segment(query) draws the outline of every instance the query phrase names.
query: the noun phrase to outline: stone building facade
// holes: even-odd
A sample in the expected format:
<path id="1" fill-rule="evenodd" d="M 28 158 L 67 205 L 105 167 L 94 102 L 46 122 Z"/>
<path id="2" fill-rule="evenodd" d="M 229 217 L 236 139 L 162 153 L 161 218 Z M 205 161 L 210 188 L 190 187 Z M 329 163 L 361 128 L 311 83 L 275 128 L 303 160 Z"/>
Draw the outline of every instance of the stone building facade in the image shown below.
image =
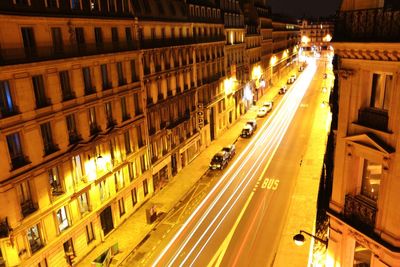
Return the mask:
<path id="1" fill-rule="evenodd" d="M 245 112 L 244 89 L 253 68 L 267 65 L 272 57 L 272 22 L 268 15 L 266 6 L 256 2 L 263 15 L 253 29 L 246 28 L 244 14 L 238 1 L 224 0 L 219 1 L 95 0 L 12 0 L 0 2 L 0 266 L 65 266 L 83 257 L 124 221 L 143 203 L 160 190 L 185 166 Z M 297 43 L 291 40 L 279 46 L 276 57 L 285 49 L 293 50 Z M 263 52 L 263 42 L 268 47 L 268 52 Z"/>
<path id="2" fill-rule="evenodd" d="M 328 214 L 330 218 L 327 266 L 400 266 L 400 229 L 399 225 L 400 211 L 398 207 L 399 192 L 399 161 L 398 152 L 400 148 L 399 138 L 400 94 L 400 48 L 399 29 L 400 7 L 397 1 L 365 1 L 343 0 L 338 15 L 333 42 L 333 46 L 337 57 L 336 72 L 338 79 L 338 125 L 335 135 L 333 186 Z"/>

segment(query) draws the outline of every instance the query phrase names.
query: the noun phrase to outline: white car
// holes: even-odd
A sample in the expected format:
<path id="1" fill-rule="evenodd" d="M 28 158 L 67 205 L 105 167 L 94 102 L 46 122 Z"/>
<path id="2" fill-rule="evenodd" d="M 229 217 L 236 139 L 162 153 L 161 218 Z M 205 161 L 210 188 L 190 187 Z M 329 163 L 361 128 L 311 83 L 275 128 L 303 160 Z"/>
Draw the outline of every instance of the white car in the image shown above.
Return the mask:
<path id="1" fill-rule="evenodd" d="M 259 117 L 263 117 L 267 115 L 268 111 L 266 107 L 263 106 L 259 108 L 257 112 L 257 116 Z"/>
<path id="2" fill-rule="evenodd" d="M 268 101 L 263 103 L 263 107 L 266 107 L 267 108 L 267 112 L 270 112 L 272 109 L 273 105 L 273 101 Z"/>

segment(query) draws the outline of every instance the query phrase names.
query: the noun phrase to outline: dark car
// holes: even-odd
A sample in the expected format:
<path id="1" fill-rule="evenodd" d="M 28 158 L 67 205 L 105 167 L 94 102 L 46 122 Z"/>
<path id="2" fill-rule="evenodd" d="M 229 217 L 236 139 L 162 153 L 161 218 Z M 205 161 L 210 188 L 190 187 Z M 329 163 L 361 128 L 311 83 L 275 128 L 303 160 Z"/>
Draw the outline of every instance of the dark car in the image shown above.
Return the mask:
<path id="1" fill-rule="evenodd" d="M 286 86 L 285 85 L 284 87 L 280 88 L 279 93 L 280 94 L 285 94 L 287 90 Z"/>
<path id="2" fill-rule="evenodd" d="M 229 154 L 225 151 L 219 151 L 219 152 L 215 154 L 210 163 L 209 168 L 213 170 L 218 169 L 222 170 L 223 169 L 227 166 L 229 158 Z"/>
<path id="3" fill-rule="evenodd" d="M 246 124 L 243 128 L 241 133 L 241 137 L 246 138 L 252 136 L 252 135 L 254 131 L 252 126 L 248 124 Z"/>
<path id="4" fill-rule="evenodd" d="M 222 149 L 224 151 L 228 153 L 229 157 L 229 159 L 233 159 L 231 158 L 235 155 L 236 149 L 234 144 L 227 146 Z"/>

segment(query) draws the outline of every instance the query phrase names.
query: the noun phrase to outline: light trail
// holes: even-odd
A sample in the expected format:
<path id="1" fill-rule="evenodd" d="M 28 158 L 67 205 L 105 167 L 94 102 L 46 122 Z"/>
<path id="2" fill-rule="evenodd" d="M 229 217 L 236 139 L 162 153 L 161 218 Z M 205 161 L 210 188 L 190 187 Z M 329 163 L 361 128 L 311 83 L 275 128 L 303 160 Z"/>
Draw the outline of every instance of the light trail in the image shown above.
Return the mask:
<path id="1" fill-rule="evenodd" d="M 195 249 L 216 221 L 227 208 L 227 210 L 214 230 L 196 255 L 194 260 L 196 260 L 226 217 L 235 205 L 254 177 L 265 159 L 269 156 L 272 158 L 270 154 L 272 147 L 277 148 L 281 141 L 309 85 L 316 70 L 315 61 L 310 63 L 308 67 L 277 106 L 276 109 L 275 117 L 269 117 L 264 125 L 260 129 L 248 146 L 240 155 L 196 209 L 191 215 L 156 259 L 152 266 L 157 266 L 176 241 L 182 238 L 182 234 L 193 220 L 195 216 L 198 216 L 199 211 L 203 209 L 215 192 L 221 186 L 222 182 L 226 183 L 197 222 L 192 230 L 185 237 L 175 254 L 168 263 L 168 266 L 172 266 L 188 243 L 192 238 L 212 210 L 235 179 L 241 179 L 234 192 L 217 215 L 197 241 L 180 265 L 183 265 L 189 258 Z M 250 170 L 246 170 L 246 176 L 240 177 L 241 172 L 251 159 L 251 158 L 257 151 L 257 147 L 263 145 L 262 156 L 257 158 L 256 162 L 252 163 Z M 232 173 L 233 168 L 240 163 L 239 168 Z M 236 195 L 239 189 L 241 189 L 240 193 Z M 231 204 L 231 202 L 234 196 L 236 197 Z M 271 146 L 274 142 L 275 146 Z"/>

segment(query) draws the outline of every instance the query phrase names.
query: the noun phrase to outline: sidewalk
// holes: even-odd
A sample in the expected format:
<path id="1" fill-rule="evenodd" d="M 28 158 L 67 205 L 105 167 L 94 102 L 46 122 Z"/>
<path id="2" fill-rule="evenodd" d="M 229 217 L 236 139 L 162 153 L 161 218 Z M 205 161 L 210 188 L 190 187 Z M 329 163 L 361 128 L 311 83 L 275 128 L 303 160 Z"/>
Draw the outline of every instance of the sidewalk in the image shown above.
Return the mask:
<path id="1" fill-rule="evenodd" d="M 327 120 L 329 111 L 329 107 L 324 106 L 318 109 L 315 115 L 311 131 L 311 135 L 308 141 L 307 148 L 303 158 L 289 208 L 285 225 L 281 236 L 279 245 L 273 266 L 278 267 L 283 267 L 287 266 L 294 267 L 299 267 L 312 266 L 308 264 L 312 261 L 313 245 L 313 239 L 305 234 L 306 241 L 303 246 L 299 247 L 293 243 L 293 236 L 299 233 L 300 229 L 306 231 L 312 234 L 314 233 L 317 208 L 317 204 L 318 192 L 327 138 L 327 134 L 326 123 L 320 123 Z M 328 101 L 329 96 L 328 94 L 319 96 L 319 102 Z"/>
<path id="2" fill-rule="evenodd" d="M 115 230 L 107 236 L 106 240 L 98 245 L 87 255 L 76 264 L 76 266 L 91 266 L 91 262 L 114 244 L 118 242 L 120 252 L 113 257 L 111 266 L 117 266 L 123 262 L 135 248 L 141 243 L 157 224 L 158 220 L 152 224 L 148 224 L 146 218 L 146 209 L 148 209 L 154 204 L 156 204 L 158 212 L 168 213 L 185 195 L 196 183 L 208 169 L 208 165 L 210 160 L 215 153 L 219 151 L 222 147 L 233 143 L 239 136 L 245 121 L 256 116 L 257 108 L 253 107 L 239 119 L 216 140 L 211 143 L 211 145 L 201 152 L 189 165 L 184 168 L 159 192 L 143 205 Z M 280 85 L 284 85 L 283 81 L 270 88 L 265 95 L 257 102 L 261 103 L 267 100 L 272 100 L 277 95 Z"/>

